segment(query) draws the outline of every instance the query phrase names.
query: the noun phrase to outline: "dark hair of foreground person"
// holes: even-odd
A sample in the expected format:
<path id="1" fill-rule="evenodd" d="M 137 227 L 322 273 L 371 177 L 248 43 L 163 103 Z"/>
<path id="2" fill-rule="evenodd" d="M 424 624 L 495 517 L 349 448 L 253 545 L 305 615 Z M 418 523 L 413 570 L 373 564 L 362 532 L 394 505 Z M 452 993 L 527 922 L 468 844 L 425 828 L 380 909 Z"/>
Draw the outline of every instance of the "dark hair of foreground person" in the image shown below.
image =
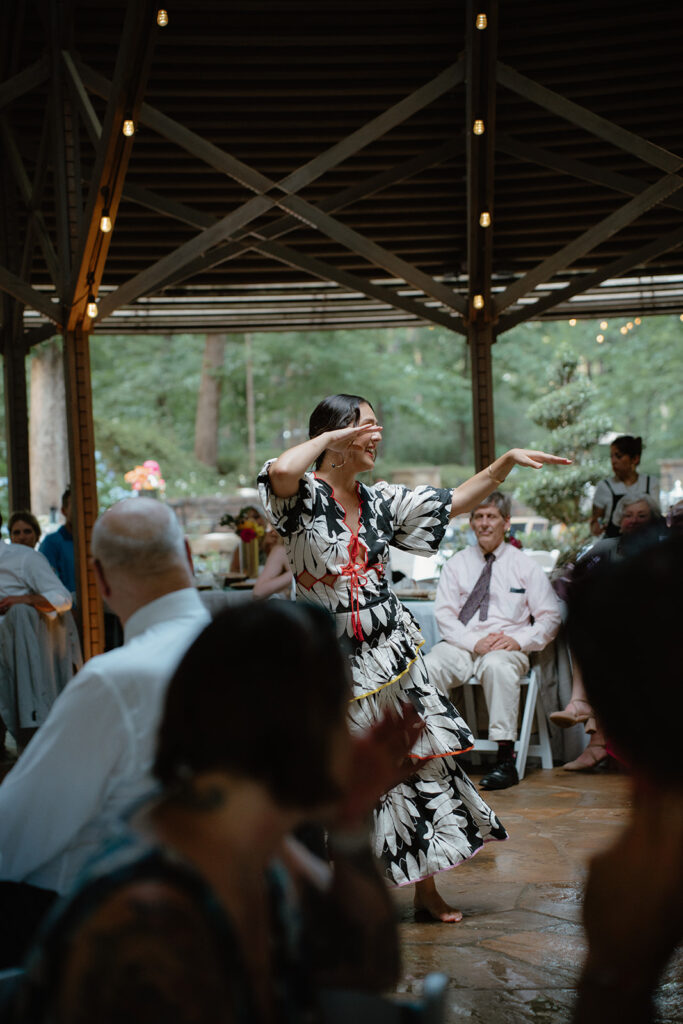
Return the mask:
<path id="1" fill-rule="evenodd" d="M 601 566 L 576 581 L 569 599 L 568 642 L 581 667 L 586 691 L 616 751 L 633 770 L 658 779 L 683 783 L 683 763 L 680 740 L 683 717 L 683 632 L 681 614 L 681 589 L 683 578 L 683 541 L 678 539 L 647 545 L 640 553 L 620 563 Z"/>
<path id="2" fill-rule="evenodd" d="M 225 610 L 203 631 L 184 656 L 169 686 L 153 772 L 167 789 L 203 771 L 220 770 L 243 775 L 263 783 L 276 801 L 289 806 L 313 807 L 339 796 L 326 767 L 331 734 L 337 728 L 351 693 L 347 664 L 338 645 L 331 615 L 311 605 L 283 603 L 277 609 L 264 601 Z"/>

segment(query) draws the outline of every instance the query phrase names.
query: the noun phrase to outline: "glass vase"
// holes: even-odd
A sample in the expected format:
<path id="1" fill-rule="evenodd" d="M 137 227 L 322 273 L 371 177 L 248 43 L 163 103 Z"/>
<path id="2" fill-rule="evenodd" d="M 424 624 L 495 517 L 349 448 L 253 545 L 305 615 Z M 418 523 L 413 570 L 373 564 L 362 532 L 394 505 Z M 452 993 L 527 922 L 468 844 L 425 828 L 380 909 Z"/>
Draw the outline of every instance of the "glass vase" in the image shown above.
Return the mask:
<path id="1" fill-rule="evenodd" d="M 249 578 L 256 578 L 258 574 L 259 564 L 259 544 L 257 538 L 250 541 L 240 541 L 240 562 L 241 572 Z"/>

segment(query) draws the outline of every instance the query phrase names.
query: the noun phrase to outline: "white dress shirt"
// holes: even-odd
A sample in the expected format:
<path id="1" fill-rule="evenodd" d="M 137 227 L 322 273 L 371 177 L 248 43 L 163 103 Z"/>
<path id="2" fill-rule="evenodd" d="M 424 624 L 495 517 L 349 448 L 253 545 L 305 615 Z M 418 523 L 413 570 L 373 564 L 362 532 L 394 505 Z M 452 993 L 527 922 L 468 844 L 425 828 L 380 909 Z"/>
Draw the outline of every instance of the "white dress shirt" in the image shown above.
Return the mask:
<path id="1" fill-rule="evenodd" d="M 477 641 L 492 632 L 503 632 L 516 641 L 524 653 L 541 650 L 556 636 L 561 620 L 561 606 L 544 572 L 534 561 L 512 545 L 502 542 L 494 552 L 495 557 L 491 577 L 488 616 L 484 621 L 480 621 L 478 609 L 467 625 L 459 621 L 458 616 L 485 565 L 484 555 L 478 544 L 456 553 L 443 567 L 436 595 L 435 612 L 441 638 L 473 653 Z"/>
<path id="2" fill-rule="evenodd" d="M 66 687 L 54 703 L 47 720 L 0 786 L 0 879 L 25 882 L 62 893 L 69 890 L 82 867 L 99 848 L 117 834 L 123 813 L 130 805 L 152 794 L 156 788 L 151 772 L 166 687 L 183 654 L 210 619 L 194 588 L 169 593 L 136 611 L 124 626 L 124 646 L 91 659 Z"/>
<path id="3" fill-rule="evenodd" d="M 0 547 L 0 597 L 4 597 L 31 594 L 41 594 L 53 607 L 55 611 L 44 613 L 53 619 L 57 613 L 69 610 L 73 604 L 71 596 L 54 572 L 44 555 L 24 545 L 1 542 Z"/>

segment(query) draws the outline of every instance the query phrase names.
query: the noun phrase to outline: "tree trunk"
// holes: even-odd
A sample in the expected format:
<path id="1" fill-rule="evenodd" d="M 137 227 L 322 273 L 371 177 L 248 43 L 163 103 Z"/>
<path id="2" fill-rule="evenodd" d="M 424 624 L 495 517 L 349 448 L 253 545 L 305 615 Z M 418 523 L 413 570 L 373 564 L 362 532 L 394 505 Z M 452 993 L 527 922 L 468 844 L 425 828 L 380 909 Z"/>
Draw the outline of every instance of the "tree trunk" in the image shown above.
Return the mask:
<path id="1" fill-rule="evenodd" d="M 252 487 L 256 476 L 256 455 L 255 408 L 253 378 L 253 358 L 252 339 L 250 333 L 245 333 L 244 337 L 245 347 L 245 385 L 248 445 L 248 474 Z"/>
<path id="2" fill-rule="evenodd" d="M 219 413 L 226 336 L 222 333 L 208 333 L 206 337 L 195 425 L 195 434 L 194 455 L 198 461 L 213 468 L 217 467 L 218 449 Z"/>
<path id="3" fill-rule="evenodd" d="M 36 350 L 30 361 L 29 459 L 32 512 L 36 515 L 49 515 L 51 508 L 58 513 L 61 506 L 61 497 L 69 479 L 65 386 L 61 345 L 57 340 Z"/>

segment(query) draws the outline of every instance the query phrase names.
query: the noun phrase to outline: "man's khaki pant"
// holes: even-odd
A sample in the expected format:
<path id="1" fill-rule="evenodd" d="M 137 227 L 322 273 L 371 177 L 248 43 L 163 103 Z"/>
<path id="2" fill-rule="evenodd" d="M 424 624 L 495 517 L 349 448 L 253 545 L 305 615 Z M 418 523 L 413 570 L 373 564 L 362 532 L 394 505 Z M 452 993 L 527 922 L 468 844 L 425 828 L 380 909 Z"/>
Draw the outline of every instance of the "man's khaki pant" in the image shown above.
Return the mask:
<path id="1" fill-rule="evenodd" d="M 431 681 L 448 697 L 451 688 L 463 685 L 474 674 L 482 685 L 489 716 L 489 739 L 493 741 L 513 740 L 517 738 L 521 680 L 529 670 L 529 660 L 526 654 L 519 651 L 492 651 L 483 655 L 476 655 L 441 640 L 424 656 Z M 468 723 L 471 727 L 477 723 Z"/>

